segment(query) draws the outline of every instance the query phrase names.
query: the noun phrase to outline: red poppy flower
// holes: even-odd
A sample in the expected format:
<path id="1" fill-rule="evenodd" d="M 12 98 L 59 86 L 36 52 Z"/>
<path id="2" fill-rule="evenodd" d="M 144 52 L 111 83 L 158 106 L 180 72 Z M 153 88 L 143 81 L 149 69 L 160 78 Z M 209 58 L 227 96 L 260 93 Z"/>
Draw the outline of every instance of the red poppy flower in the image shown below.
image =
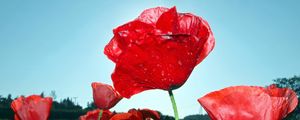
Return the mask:
<path id="1" fill-rule="evenodd" d="M 27 97 L 22 96 L 18 98 L 11 103 L 11 107 L 15 113 L 15 119 L 20 120 L 47 120 L 49 116 L 51 107 L 52 105 L 52 98 L 49 97 L 43 98 L 40 96 L 36 95 L 32 95 Z"/>
<path id="2" fill-rule="evenodd" d="M 296 107 L 298 103 L 298 101 L 296 93 L 290 89 L 286 88 L 277 88 L 275 84 L 272 85 L 266 88 L 266 92 L 271 96 L 272 102 L 272 108 L 278 108 L 276 109 L 272 109 L 273 111 L 273 116 L 275 120 L 277 119 L 279 120 L 285 117 L 286 117 L 287 114 L 292 112 Z"/>
<path id="3" fill-rule="evenodd" d="M 95 105 L 100 109 L 108 110 L 109 109 L 115 106 L 122 98 L 112 87 L 112 86 L 106 84 L 93 82 L 92 84 L 93 92 L 93 97 Z"/>
<path id="4" fill-rule="evenodd" d="M 136 110 L 137 109 L 132 109 L 130 110 L 126 113 L 119 113 L 114 115 L 110 120 L 160 120 L 160 116 L 158 112 L 148 109 Z"/>
<path id="5" fill-rule="evenodd" d="M 113 30 L 114 36 L 105 48 L 104 52 L 116 65 L 112 78 L 115 89 L 124 97 L 129 98 L 133 95 L 146 90 L 153 89 L 172 90 L 178 88 L 184 84 L 194 68 L 198 64 L 208 55 L 213 48 L 215 43 L 213 35 L 207 22 L 202 18 L 189 13 L 177 13 L 175 6 L 171 9 L 160 7 L 145 10 L 138 18 L 121 26 L 120 26 Z"/>
<path id="6" fill-rule="evenodd" d="M 154 120 L 160 120 L 160 114 L 156 111 L 155 111 L 148 109 L 140 109 L 142 110 L 137 110 L 140 111 L 142 114 L 144 119 L 147 119 L 152 118 Z"/>
<path id="7" fill-rule="evenodd" d="M 212 92 L 199 99 L 198 98 L 199 103 L 203 106 L 212 120 L 281 120 L 296 107 L 298 102 L 297 97 L 295 92 L 290 89 L 284 88 L 277 88 L 273 86 L 268 88 L 249 86 L 233 86 L 235 87 L 230 87 L 223 89 L 219 91 Z"/>
<path id="8" fill-rule="evenodd" d="M 82 116 L 80 116 L 80 120 L 98 120 L 100 110 L 98 109 L 95 110 L 87 112 L 87 114 Z M 108 110 L 104 110 L 103 112 L 100 120 L 108 120 L 115 114 L 113 113 Z"/>

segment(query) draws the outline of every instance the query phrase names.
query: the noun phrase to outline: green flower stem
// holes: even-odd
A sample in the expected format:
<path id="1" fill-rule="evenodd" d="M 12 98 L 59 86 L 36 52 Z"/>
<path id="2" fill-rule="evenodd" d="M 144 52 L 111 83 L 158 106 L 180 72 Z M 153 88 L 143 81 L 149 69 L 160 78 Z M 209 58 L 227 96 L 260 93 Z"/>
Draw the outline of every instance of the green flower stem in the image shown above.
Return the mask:
<path id="1" fill-rule="evenodd" d="M 179 120 L 179 117 L 177 108 L 174 96 L 172 90 L 169 90 L 168 92 L 171 100 L 174 112 L 175 118 L 175 120 Z"/>
<path id="2" fill-rule="evenodd" d="M 101 120 L 102 115 L 103 111 L 104 110 L 100 109 L 99 116 L 98 115 L 98 120 Z"/>

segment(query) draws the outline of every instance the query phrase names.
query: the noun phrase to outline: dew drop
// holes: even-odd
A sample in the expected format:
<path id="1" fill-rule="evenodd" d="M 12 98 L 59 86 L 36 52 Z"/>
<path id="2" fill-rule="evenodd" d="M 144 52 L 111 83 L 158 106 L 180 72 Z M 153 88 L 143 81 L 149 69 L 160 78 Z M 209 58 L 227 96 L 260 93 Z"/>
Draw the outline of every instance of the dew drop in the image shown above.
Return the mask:
<path id="1" fill-rule="evenodd" d="M 140 29 L 135 29 L 136 32 L 141 33 L 143 31 Z"/>
<path id="2" fill-rule="evenodd" d="M 158 67 L 161 67 L 161 65 L 159 64 L 155 65 Z"/>
<path id="3" fill-rule="evenodd" d="M 164 76 L 165 74 L 165 72 L 163 71 L 161 71 L 161 75 Z"/>
<path id="4" fill-rule="evenodd" d="M 166 48 L 170 49 L 172 47 L 169 45 L 167 45 Z"/>
<path id="5" fill-rule="evenodd" d="M 139 67 L 144 67 L 144 65 L 143 64 L 139 64 Z"/>
<path id="6" fill-rule="evenodd" d="M 131 42 L 129 45 L 128 43 L 128 47 L 132 47 L 132 46 Z"/>
<path id="7" fill-rule="evenodd" d="M 123 37 L 127 37 L 129 32 L 126 30 L 124 31 L 122 31 L 118 32 L 119 35 Z"/>
<path id="8" fill-rule="evenodd" d="M 178 63 L 181 67 L 182 65 L 182 63 L 180 59 L 178 62 Z"/>
<path id="9" fill-rule="evenodd" d="M 161 37 L 164 39 L 172 39 L 172 37 L 168 35 L 162 35 Z"/>
<path id="10" fill-rule="evenodd" d="M 159 56 L 155 56 L 156 60 L 157 59 L 161 58 Z"/>

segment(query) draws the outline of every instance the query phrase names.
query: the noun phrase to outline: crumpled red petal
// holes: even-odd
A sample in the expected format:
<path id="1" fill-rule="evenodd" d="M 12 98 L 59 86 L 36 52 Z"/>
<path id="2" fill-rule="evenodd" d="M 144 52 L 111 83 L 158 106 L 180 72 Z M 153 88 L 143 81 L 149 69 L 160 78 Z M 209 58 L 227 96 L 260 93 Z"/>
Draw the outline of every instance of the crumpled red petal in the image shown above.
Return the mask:
<path id="1" fill-rule="evenodd" d="M 157 21 L 156 26 L 156 28 L 160 30 L 163 33 L 161 34 L 171 35 L 172 33 L 176 33 L 177 31 L 178 18 L 177 14 L 178 15 L 175 7 L 174 7 L 169 10 L 165 12 L 161 15 Z"/>
<path id="2" fill-rule="evenodd" d="M 85 114 L 87 115 L 80 116 L 80 118 L 78 119 L 83 120 L 98 120 L 100 110 L 99 109 L 95 109 L 97 110 L 89 111 Z M 102 116 L 100 120 L 108 120 L 115 114 L 113 113 L 108 110 L 104 110 L 102 114 Z"/>
<path id="3" fill-rule="evenodd" d="M 52 105 L 52 98 L 48 97 L 42 98 L 41 96 L 37 95 L 33 95 L 26 97 L 22 96 L 18 98 L 11 103 L 11 107 L 15 113 L 15 119 L 26 120 L 47 120 L 49 116 L 51 107 Z"/>
<path id="4" fill-rule="evenodd" d="M 147 24 L 149 24 L 153 26 L 155 26 L 157 22 L 157 21 L 161 15 L 162 14 L 168 11 L 170 9 L 163 7 L 155 7 L 157 8 L 152 8 L 144 10 L 141 14 L 137 19 L 137 20 Z"/>
<path id="5" fill-rule="evenodd" d="M 120 113 L 115 115 L 109 120 L 141 120 L 143 119 L 139 116 L 133 115 L 135 114 L 127 113 Z"/>
<path id="6" fill-rule="evenodd" d="M 176 8 L 174 7 L 170 9 L 161 7 L 156 7 L 158 8 L 147 9 L 135 20 L 118 27 L 114 31 L 114 36 L 107 46 L 106 44 L 104 52 L 108 57 L 110 59 L 116 63 L 115 71 L 112 75 L 112 79 L 116 90 L 124 97 L 129 98 L 133 95 L 145 90 L 154 89 L 170 90 L 177 89 L 185 83 L 195 66 L 201 62 L 209 53 L 213 49 L 215 42 L 211 30 L 206 21 L 199 17 L 189 13 L 177 13 Z"/>
<path id="7" fill-rule="evenodd" d="M 160 120 L 160 114 L 156 111 L 148 109 L 140 109 L 142 110 L 138 110 L 142 113 L 144 120 L 147 120 L 151 118 L 151 120 Z"/>
<path id="8" fill-rule="evenodd" d="M 113 89 L 112 86 L 106 84 L 94 82 L 92 83 L 93 93 L 93 97 L 95 105 L 100 109 L 108 110 L 109 109 L 115 106 L 122 98 L 123 97 L 119 95 L 118 92 Z"/>
<path id="9" fill-rule="evenodd" d="M 148 109 L 141 109 L 143 110 L 137 109 L 139 110 L 134 109 L 130 109 L 127 113 L 119 113 L 114 115 L 110 120 L 160 120 L 160 116 L 159 116 L 158 112 Z"/>
<path id="10" fill-rule="evenodd" d="M 295 108 L 298 102 L 295 92 L 289 89 L 285 88 L 284 89 L 278 88 L 267 88 L 251 86 L 236 86 L 232 87 L 228 87 L 218 91 L 212 92 L 199 99 L 198 98 L 199 103 L 203 106 L 212 120 L 280 120 L 282 119 Z"/>
<path id="11" fill-rule="evenodd" d="M 283 118 L 287 116 L 287 114 L 291 113 L 297 106 L 298 102 L 297 95 L 293 90 L 286 88 L 277 88 L 275 84 L 273 84 L 266 88 L 265 91 L 267 93 L 271 96 L 272 102 L 272 108 L 278 108 L 276 109 L 272 109 L 273 111 L 273 119 L 278 119 L 278 120 Z"/>

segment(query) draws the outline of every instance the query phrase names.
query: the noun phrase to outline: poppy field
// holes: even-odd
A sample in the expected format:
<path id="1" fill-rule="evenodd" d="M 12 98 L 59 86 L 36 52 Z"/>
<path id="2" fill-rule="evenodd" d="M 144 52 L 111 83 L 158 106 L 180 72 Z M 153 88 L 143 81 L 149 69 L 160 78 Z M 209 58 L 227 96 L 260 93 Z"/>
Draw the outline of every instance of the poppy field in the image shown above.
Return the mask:
<path id="1" fill-rule="evenodd" d="M 0 96 L 0 103 L 9 104 L 9 108 L 6 109 L 5 116 L 11 116 L 8 119 L 23 120 L 73 119 L 86 120 L 192 120 L 199 119 L 222 120 L 293 120 L 300 119 L 299 95 L 300 89 L 300 77 L 296 76 L 292 78 L 273 80 L 274 84 L 267 86 L 253 86 L 247 85 L 229 86 L 209 93 L 203 96 L 199 96 L 195 101 L 206 111 L 207 115 L 186 116 L 185 118 L 180 118 L 180 111 L 177 106 L 185 103 L 180 103 L 176 101 L 176 94 L 172 91 L 179 90 L 185 84 L 196 66 L 198 66 L 213 50 L 218 41 L 214 36 L 214 31 L 205 19 L 193 13 L 183 13 L 177 10 L 175 6 L 170 8 L 164 7 L 156 7 L 146 9 L 135 18 L 128 22 L 118 26 L 113 29 L 113 36 L 103 49 L 103 53 L 115 65 L 114 70 L 111 74 L 112 85 L 97 81 L 90 83 L 90 87 L 93 95 L 93 101 L 85 110 L 80 106 L 76 106 L 71 100 L 67 99 L 63 102 L 59 103 L 52 97 L 37 95 L 20 96 L 15 99 L 8 97 L 6 99 Z M 114 107 L 119 105 L 118 103 L 124 99 L 129 99 L 133 96 L 139 94 L 145 91 L 157 89 L 168 94 L 172 108 L 167 108 L 175 114 L 172 116 L 167 116 L 157 110 L 150 108 L 132 108 L 125 112 L 116 111 L 110 110 Z M 59 111 L 58 106 L 68 105 L 74 108 Z M 1 118 L 1 107 L 5 105 L 0 104 L 0 120 Z M 72 116 L 75 118 L 64 118 L 64 116 Z M 62 118 L 55 118 L 58 116 Z"/>

